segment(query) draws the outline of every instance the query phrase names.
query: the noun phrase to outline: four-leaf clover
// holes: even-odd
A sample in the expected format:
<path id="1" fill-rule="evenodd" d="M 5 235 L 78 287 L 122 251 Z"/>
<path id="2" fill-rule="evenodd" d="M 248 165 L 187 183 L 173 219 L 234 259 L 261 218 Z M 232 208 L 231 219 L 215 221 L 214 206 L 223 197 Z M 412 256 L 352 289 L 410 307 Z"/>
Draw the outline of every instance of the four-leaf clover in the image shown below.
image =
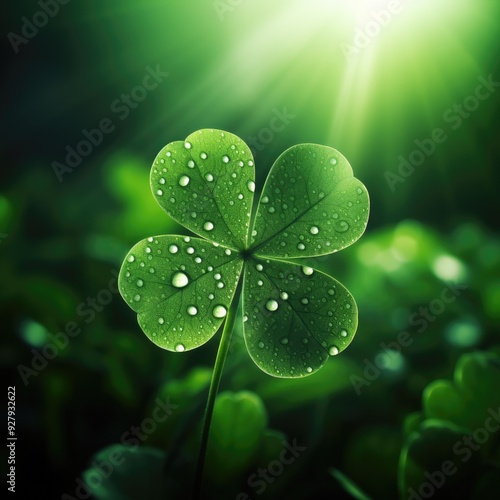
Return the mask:
<path id="1" fill-rule="evenodd" d="M 369 198 L 365 186 L 355 178 L 348 162 L 338 151 L 326 146 L 303 144 L 291 147 L 276 160 L 269 174 L 253 217 L 255 182 L 254 160 L 248 146 L 238 136 L 218 130 L 205 129 L 195 132 L 184 141 L 176 141 L 165 146 L 156 157 L 151 172 L 151 187 L 156 200 L 169 216 L 200 237 L 166 235 L 150 237 L 136 244 L 127 255 L 120 271 L 119 288 L 124 299 L 138 315 L 138 321 L 145 334 L 158 346 L 171 351 L 187 351 L 203 345 L 215 334 L 226 318 L 241 284 L 245 343 L 251 358 L 265 372 L 276 377 L 303 377 L 315 372 L 331 357 L 344 350 L 352 340 L 357 328 L 357 308 L 355 300 L 344 286 L 327 274 L 289 260 L 330 254 L 351 245 L 365 232 L 369 211 Z"/>

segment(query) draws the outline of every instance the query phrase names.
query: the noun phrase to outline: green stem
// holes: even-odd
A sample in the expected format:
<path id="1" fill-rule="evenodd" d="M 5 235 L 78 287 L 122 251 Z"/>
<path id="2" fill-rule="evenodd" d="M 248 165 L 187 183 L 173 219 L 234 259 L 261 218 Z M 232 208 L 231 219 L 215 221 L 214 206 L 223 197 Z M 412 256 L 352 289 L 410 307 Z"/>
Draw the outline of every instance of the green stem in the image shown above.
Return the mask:
<path id="1" fill-rule="evenodd" d="M 202 486 L 205 461 L 207 450 L 210 429 L 214 406 L 225 362 L 229 348 L 232 333 L 236 317 L 241 289 L 241 279 L 234 297 L 228 313 L 226 317 L 224 327 L 221 338 L 212 375 L 204 417 L 201 436 L 201 440 L 196 467 L 192 495 L 192 500 L 197 500 L 201 499 Z"/>

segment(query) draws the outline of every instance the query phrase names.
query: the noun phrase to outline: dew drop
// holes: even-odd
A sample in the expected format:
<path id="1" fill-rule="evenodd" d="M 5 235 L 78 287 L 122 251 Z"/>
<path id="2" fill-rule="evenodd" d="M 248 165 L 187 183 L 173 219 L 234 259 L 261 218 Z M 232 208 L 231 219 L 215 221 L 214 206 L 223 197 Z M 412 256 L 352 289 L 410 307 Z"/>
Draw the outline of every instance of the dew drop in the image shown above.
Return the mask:
<path id="1" fill-rule="evenodd" d="M 199 264 L 202 262 L 202 261 L 201 257 L 196 257 L 195 260 L 196 263 Z"/>
<path id="2" fill-rule="evenodd" d="M 331 296 L 335 295 L 335 290 L 333 289 L 329 289 L 328 292 L 329 295 Z"/>
<path id="3" fill-rule="evenodd" d="M 137 293 L 134 297 L 134 301 L 139 302 L 141 300 L 141 296 L 138 294 Z"/>
<path id="4" fill-rule="evenodd" d="M 195 164 L 193 160 L 189 160 L 187 164 L 188 167 L 190 168 L 194 168 Z"/>
<path id="5" fill-rule="evenodd" d="M 272 312 L 277 310 L 279 306 L 278 302 L 276 300 L 270 299 L 266 304 L 266 309 Z"/>
<path id="6" fill-rule="evenodd" d="M 214 277 L 216 280 L 220 280 L 222 276 L 221 275 L 220 273 L 216 273 L 214 276 Z"/>
<path id="7" fill-rule="evenodd" d="M 198 312 L 197 308 L 194 306 L 192 305 L 187 307 L 187 313 L 191 316 L 195 316 Z"/>
<path id="8" fill-rule="evenodd" d="M 206 158 L 207 160 L 207 154 L 203 152 L 200 154 L 201 159 L 205 160 Z"/>
<path id="9" fill-rule="evenodd" d="M 255 192 L 255 183 L 251 180 L 250 179 L 247 183 L 247 187 L 251 193 Z"/>
<path id="10" fill-rule="evenodd" d="M 363 194 L 363 190 L 361 188 L 357 188 L 357 192 L 359 195 Z"/>
<path id="11" fill-rule="evenodd" d="M 184 352 L 185 350 L 185 346 L 182 344 L 180 343 L 175 346 L 175 350 L 178 352 Z"/>
<path id="12" fill-rule="evenodd" d="M 313 235 L 317 235 L 319 232 L 319 228 L 316 226 L 312 226 L 310 229 L 310 233 Z"/>
<path id="13" fill-rule="evenodd" d="M 178 248 L 177 245 L 173 244 L 171 244 L 168 248 L 169 252 L 172 254 L 176 254 L 178 252 Z"/>
<path id="14" fill-rule="evenodd" d="M 127 262 L 131 262 L 130 263 L 135 261 L 135 257 L 134 255 L 130 255 L 127 260 L 129 261 Z"/>
<path id="15" fill-rule="evenodd" d="M 307 305 L 309 302 L 309 300 L 305 297 L 301 299 L 301 303 L 304 305 Z"/>
<path id="16" fill-rule="evenodd" d="M 269 202 L 269 198 L 268 196 L 264 196 L 261 200 L 261 203 L 264 204 L 268 203 Z"/>
<path id="17" fill-rule="evenodd" d="M 232 253 L 233 252 L 229 249 L 226 249 L 225 251 L 225 255 L 230 256 Z"/>
<path id="18" fill-rule="evenodd" d="M 307 367 L 306 370 L 308 373 L 312 373 L 313 370 L 312 367 Z"/>
<path id="19" fill-rule="evenodd" d="M 337 226 L 336 229 L 337 232 L 346 232 L 349 228 L 349 224 L 345 221 L 340 221 Z"/>
<path id="20" fill-rule="evenodd" d="M 190 142 L 186 141 L 184 144 L 184 147 L 187 149 L 191 149 L 192 146 Z"/>
<path id="21" fill-rule="evenodd" d="M 225 307 L 221 305 L 218 305 L 214 307 L 212 313 L 215 318 L 223 318 L 227 315 L 227 311 Z"/>
<path id="22" fill-rule="evenodd" d="M 146 247 L 146 253 L 150 254 L 151 252 L 151 248 L 150 247 Z"/>
<path id="23" fill-rule="evenodd" d="M 257 264 L 256 267 L 257 271 L 263 271 L 263 267 L 262 264 Z"/>
<path id="24" fill-rule="evenodd" d="M 280 339 L 280 343 L 283 345 L 287 345 L 289 343 L 289 339 L 286 337 L 284 337 Z"/>
<path id="25" fill-rule="evenodd" d="M 314 269 L 310 267 L 306 266 L 302 266 L 301 271 L 302 269 L 303 274 L 310 276 L 314 273 Z"/>
<path id="26" fill-rule="evenodd" d="M 259 349 L 260 348 L 264 348 L 265 345 L 264 342 L 260 341 L 258 344 Z"/>
<path id="27" fill-rule="evenodd" d="M 297 246 L 298 249 L 301 250 L 305 250 L 305 245 L 303 243 L 299 243 Z"/>
<path id="28" fill-rule="evenodd" d="M 206 231 L 210 231 L 213 230 L 214 226 L 212 222 L 207 222 L 209 221 L 205 222 L 204 226 L 203 227 Z"/>
<path id="29" fill-rule="evenodd" d="M 227 164 L 227 162 L 228 164 L 230 160 L 228 156 L 226 154 L 224 157 L 223 155 L 222 161 Z"/>
<path id="30" fill-rule="evenodd" d="M 163 177 L 159 179 L 159 183 L 163 185 L 166 183 L 165 177 L 164 179 Z"/>
<path id="31" fill-rule="evenodd" d="M 138 279 L 136 283 L 136 284 L 138 287 L 142 287 L 144 284 L 143 280 L 142 279 Z"/>
<path id="32" fill-rule="evenodd" d="M 330 160 L 330 164 L 332 165 L 336 165 L 337 163 L 337 159 L 335 158 L 331 158 Z"/>
<path id="33" fill-rule="evenodd" d="M 189 280 L 187 276 L 187 275 L 181 272 L 177 272 L 173 275 L 172 280 L 172 285 L 177 288 L 182 288 L 189 284 Z"/>
<path id="34" fill-rule="evenodd" d="M 331 346 L 328 351 L 330 356 L 334 356 L 338 354 L 339 354 L 339 349 L 335 346 Z"/>
<path id="35" fill-rule="evenodd" d="M 160 196 L 162 196 L 163 195 L 163 191 L 160 189 L 157 190 L 157 195 Z"/>
<path id="36" fill-rule="evenodd" d="M 345 338 L 346 337 L 348 336 L 348 332 L 345 330 L 341 330 L 340 335 Z"/>
<path id="37" fill-rule="evenodd" d="M 159 317 L 158 319 L 158 323 L 162 325 L 164 324 L 164 319 L 163 317 Z"/>
<path id="38" fill-rule="evenodd" d="M 281 292 L 280 295 L 281 299 L 284 300 L 288 300 L 289 296 L 287 292 Z"/>
<path id="39" fill-rule="evenodd" d="M 190 180 L 189 176 L 185 175 L 183 175 L 179 180 L 178 182 L 181 187 L 184 187 L 188 185 L 190 181 Z"/>
<path id="40" fill-rule="evenodd" d="M 211 182 L 215 179 L 214 178 L 212 174 L 208 173 L 207 172 L 204 177 L 206 181 Z"/>

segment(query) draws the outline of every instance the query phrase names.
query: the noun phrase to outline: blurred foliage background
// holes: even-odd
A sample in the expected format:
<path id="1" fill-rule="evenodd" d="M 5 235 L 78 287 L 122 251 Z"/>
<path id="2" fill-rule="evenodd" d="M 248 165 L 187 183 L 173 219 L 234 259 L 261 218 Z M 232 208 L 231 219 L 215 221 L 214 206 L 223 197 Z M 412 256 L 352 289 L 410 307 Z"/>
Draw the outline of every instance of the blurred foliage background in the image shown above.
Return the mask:
<path id="1" fill-rule="evenodd" d="M 351 290 L 360 306 L 359 331 L 350 348 L 312 377 L 294 381 L 269 378 L 255 367 L 246 352 L 240 328 L 235 331 L 214 420 L 205 498 L 410 498 L 410 488 L 423 498 L 431 491 L 435 498 L 499 498 L 500 432 L 490 434 L 465 462 L 455 445 L 483 428 L 490 412 L 499 412 L 500 350 L 499 137 L 500 82 L 500 4 L 492 0 L 399 1 L 171 0 L 73 1 L 53 7 L 45 17 L 40 3 L 28 0 L 4 4 L 0 21 L 3 37 L 0 221 L 1 310 L 4 328 L 0 361 L 5 381 L 17 388 L 17 488 L 21 498 L 60 498 L 65 492 L 75 497 L 78 479 L 93 461 L 108 457 L 111 445 L 129 459 L 94 491 L 97 499 L 185 497 L 189 491 L 207 386 L 217 347 L 217 337 L 201 349 L 184 354 L 161 352 L 141 333 L 134 314 L 114 291 L 113 279 L 128 248 L 146 236 L 183 231 L 155 204 L 149 189 L 149 165 L 162 146 L 201 128 L 223 128 L 241 137 L 255 149 L 258 191 L 275 159 L 285 148 L 304 141 L 329 145 L 343 152 L 371 194 L 372 206 L 368 231 L 356 245 L 330 257 L 309 262 L 334 276 Z M 123 444 L 123 434 L 153 415 L 156 398 L 167 398 L 178 407 L 133 452 Z M 75 168 L 56 174 L 53 162 L 66 163 L 67 147 L 74 148 L 107 117 L 114 127 Z M 306 448 L 260 488 L 250 478 L 279 459 L 284 440 Z M 37 355 L 73 322 L 81 329 L 45 366 Z M 430 483 L 427 474 L 438 471 L 445 460 L 455 461 L 458 470 L 440 488 Z M 153 90 L 137 90 L 150 70 L 167 73 Z M 447 304 L 440 297 L 451 282 L 463 286 Z M 400 355 L 384 351 L 405 337 Z M 405 161 L 420 163 L 413 168 L 399 166 Z"/>

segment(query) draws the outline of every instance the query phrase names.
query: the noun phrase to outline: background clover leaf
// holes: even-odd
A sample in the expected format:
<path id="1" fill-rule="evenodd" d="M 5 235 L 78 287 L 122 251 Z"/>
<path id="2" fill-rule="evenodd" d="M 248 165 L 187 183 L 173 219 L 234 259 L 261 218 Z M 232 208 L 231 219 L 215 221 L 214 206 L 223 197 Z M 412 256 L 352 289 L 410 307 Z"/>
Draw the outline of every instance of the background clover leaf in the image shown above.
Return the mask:
<path id="1" fill-rule="evenodd" d="M 137 500 L 145 498 L 152 500 L 160 500 L 165 498 L 167 494 L 172 494 L 174 487 L 173 482 L 168 480 L 163 473 L 165 458 L 165 451 L 148 446 L 136 447 L 125 446 L 120 444 L 113 444 L 101 450 L 93 457 L 92 464 L 83 474 L 84 481 L 93 498 L 97 500 Z M 109 474 L 105 476 L 98 465 L 106 462 L 110 468 Z M 113 459 L 113 465 L 109 460 Z"/>
<path id="2" fill-rule="evenodd" d="M 264 372 L 277 377 L 303 377 L 313 373 L 323 366 L 329 357 L 336 355 L 347 347 L 353 338 L 357 327 L 357 308 L 355 300 L 345 287 L 329 276 L 310 267 L 281 261 L 269 260 L 261 260 L 256 258 L 245 266 L 244 287 L 243 293 L 244 329 L 245 340 L 248 351 L 253 360 Z"/>
<path id="3" fill-rule="evenodd" d="M 224 320 L 231 304 L 241 271 L 243 261 L 239 255 L 231 250 L 202 239 L 171 235 L 151 237 L 136 244 L 125 258 L 119 277 L 119 288 L 123 297 L 130 307 L 138 313 L 138 320 L 142 329 L 153 342 L 164 349 L 180 352 L 196 348 L 208 341 L 216 332 Z"/>
<path id="4" fill-rule="evenodd" d="M 188 136 L 185 141 L 176 141 L 165 146 L 156 157 L 151 172 L 151 187 L 155 198 L 168 215 L 195 233 L 209 239 L 233 248 L 242 249 L 247 247 L 247 238 L 255 187 L 255 177 L 253 157 L 247 145 L 235 135 L 220 130 L 207 129 L 196 132 Z"/>
<path id="5" fill-rule="evenodd" d="M 429 479 L 425 474 L 441 471 L 444 461 L 452 462 L 456 472 L 447 476 L 445 484 L 436 493 L 436 498 L 496 498 L 500 484 L 496 465 L 500 457 L 500 449 L 497 432 L 492 430 L 497 427 L 500 411 L 500 396 L 497 389 L 500 378 L 500 357 L 495 351 L 479 351 L 464 354 L 458 358 L 454 373 L 453 381 L 440 379 L 430 383 L 422 393 L 422 412 L 410 415 L 406 420 L 406 443 L 400 453 L 400 471 L 399 484 L 402 498 L 411 488 L 416 491 Z M 497 492 L 495 497 L 485 495 L 484 489 Z"/>
<path id="6" fill-rule="evenodd" d="M 272 168 L 267 179 L 259 202 L 257 214 L 252 234 L 253 238 L 252 245 L 258 255 L 282 258 L 299 258 L 329 254 L 351 245 L 363 234 L 367 225 L 369 209 L 369 197 L 365 187 L 358 179 L 354 178 L 352 168 L 348 162 L 339 152 L 332 148 L 313 144 L 301 144 L 290 148 L 277 159 Z"/>

